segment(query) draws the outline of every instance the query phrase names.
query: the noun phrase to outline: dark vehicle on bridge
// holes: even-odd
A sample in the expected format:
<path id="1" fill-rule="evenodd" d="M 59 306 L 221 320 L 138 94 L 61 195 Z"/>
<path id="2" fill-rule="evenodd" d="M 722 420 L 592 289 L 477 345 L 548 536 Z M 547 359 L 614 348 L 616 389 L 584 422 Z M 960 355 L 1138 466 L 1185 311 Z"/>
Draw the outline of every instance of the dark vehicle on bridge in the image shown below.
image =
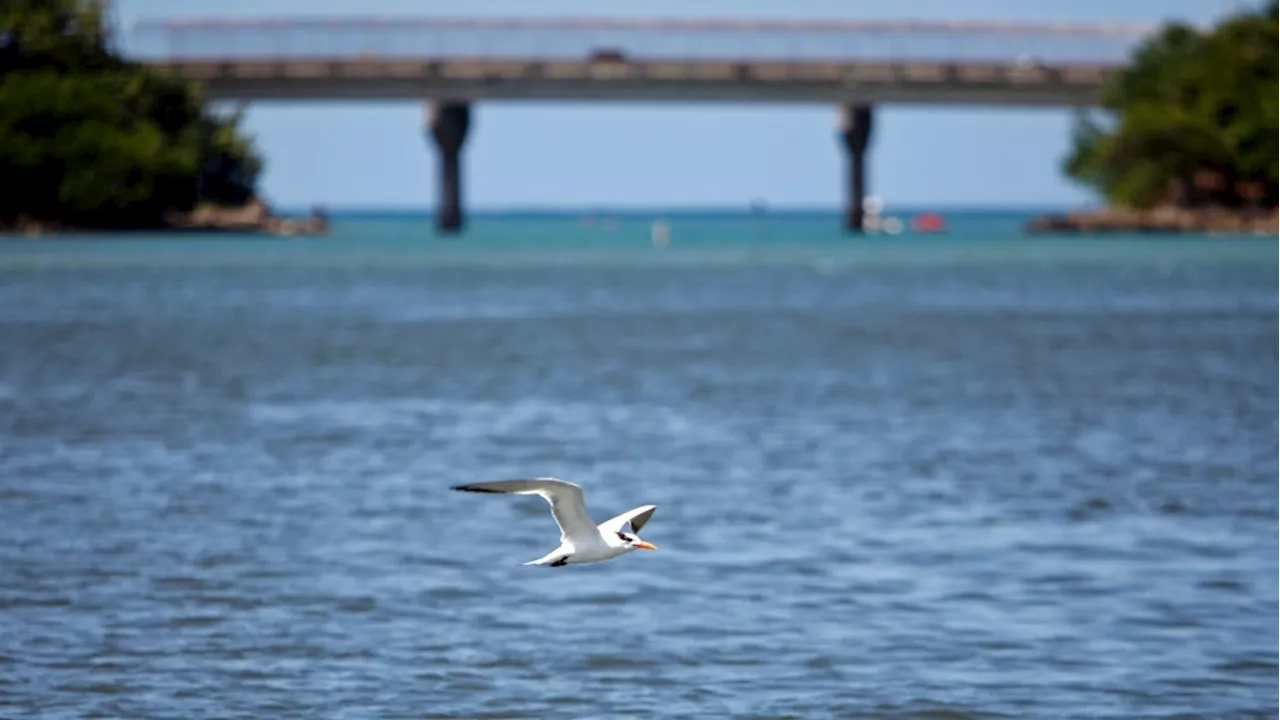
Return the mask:
<path id="1" fill-rule="evenodd" d="M 588 57 L 591 62 L 610 62 L 623 63 L 627 62 L 627 58 L 621 49 L 615 48 L 596 48 L 589 53 Z"/>

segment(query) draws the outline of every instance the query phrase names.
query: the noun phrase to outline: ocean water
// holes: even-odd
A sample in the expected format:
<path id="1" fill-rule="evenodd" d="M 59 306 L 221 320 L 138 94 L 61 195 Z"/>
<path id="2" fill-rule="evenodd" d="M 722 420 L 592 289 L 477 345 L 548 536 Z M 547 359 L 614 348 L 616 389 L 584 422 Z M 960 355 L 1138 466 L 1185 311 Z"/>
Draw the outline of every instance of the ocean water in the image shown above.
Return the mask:
<path id="1" fill-rule="evenodd" d="M 847 238 L 831 216 L 634 215 L 477 217 L 463 238 L 436 238 L 424 217 L 338 216 L 329 239 L 139 236 L 0 241 L 0 718 L 1273 718 L 1277 717 L 1277 246 L 1274 238 L 1022 238 L 1017 215 L 950 215 L 947 235 Z M 660 548 L 597 565 L 521 567 L 556 546 L 558 531 L 540 498 L 450 493 L 455 483 L 541 474 L 579 482 L 598 521 L 640 504 L 658 505 L 642 535 Z M 653 220 L 668 222 L 669 245 L 653 246 Z"/>

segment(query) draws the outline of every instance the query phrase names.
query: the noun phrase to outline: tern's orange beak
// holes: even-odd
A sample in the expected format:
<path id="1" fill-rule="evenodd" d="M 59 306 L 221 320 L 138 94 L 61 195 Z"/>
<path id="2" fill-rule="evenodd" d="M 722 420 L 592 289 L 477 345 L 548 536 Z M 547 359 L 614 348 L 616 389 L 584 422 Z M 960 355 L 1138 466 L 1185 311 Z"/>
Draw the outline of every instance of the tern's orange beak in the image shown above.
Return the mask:
<path id="1" fill-rule="evenodd" d="M 640 540 L 636 540 L 633 544 L 634 547 L 649 550 L 657 550 L 658 548 L 654 545 L 645 541 Z"/>

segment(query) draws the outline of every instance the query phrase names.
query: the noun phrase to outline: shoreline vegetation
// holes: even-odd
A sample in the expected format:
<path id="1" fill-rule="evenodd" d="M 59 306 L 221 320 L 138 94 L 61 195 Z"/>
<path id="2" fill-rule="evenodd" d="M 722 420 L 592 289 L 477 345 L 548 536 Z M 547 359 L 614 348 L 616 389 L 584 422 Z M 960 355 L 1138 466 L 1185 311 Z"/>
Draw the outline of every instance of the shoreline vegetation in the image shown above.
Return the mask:
<path id="1" fill-rule="evenodd" d="M 321 213 L 304 220 L 275 217 L 260 199 L 256 187 L 264 162 L 240 127 L 242 112 L 214 112 L 201 97 L 197 87 L 126 60 L 113 50 L 101 0 L 10 0 L 0 6 L 0 185 L 0 234 L 41 235 L 68 232 L 179 230 L 306 234 L 328 231 L 328 223 Z"/>
<path id="2" fill-rule="evenodd" d="M 1037 216 L 1026 223 L 1027 232 L 1122 232 L 1277 233 L 1277 121 L 1278 61 L 1277 2 L 1259 8 L 1226 17 L 1216 26 L 1202 31 L 1183 24 L 1169 24 L 1135 51 L 1128 64 L 1103 91 L 1100 112 L 1077 115 L 1073 149 L 1062 165 L 1068 177 L 1098 192 L 1108 203 L 1099 211 Z"/>

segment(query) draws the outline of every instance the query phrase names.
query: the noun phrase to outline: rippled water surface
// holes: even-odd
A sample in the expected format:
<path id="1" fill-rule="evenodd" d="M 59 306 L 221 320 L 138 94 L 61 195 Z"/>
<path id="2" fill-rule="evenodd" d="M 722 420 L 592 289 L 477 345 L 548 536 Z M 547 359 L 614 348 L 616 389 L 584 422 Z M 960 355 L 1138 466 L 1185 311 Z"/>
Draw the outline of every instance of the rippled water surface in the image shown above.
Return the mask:
<path id="1" fill-rule="evenodd" d="M 1277 262 L 1272 241 L 1031 243 L 1028 247 L 931 244 L 885 250 L 886 240 L 799 249 L 539 252 L 373 241 L 378 228 L 360 225 L 331 241 L 8 242 L 0 261 L 0 717 L 759 718 L 1274 718 L 1277 714 Z M 642 503 L 659 506 L 642 535 L 661 548 L 586 567 L 520 567 L 555 547 L 558 531 L 539 498 L 453 494 L 452 483 L 549 474 L 580 482 L 598 521 Z"/>

